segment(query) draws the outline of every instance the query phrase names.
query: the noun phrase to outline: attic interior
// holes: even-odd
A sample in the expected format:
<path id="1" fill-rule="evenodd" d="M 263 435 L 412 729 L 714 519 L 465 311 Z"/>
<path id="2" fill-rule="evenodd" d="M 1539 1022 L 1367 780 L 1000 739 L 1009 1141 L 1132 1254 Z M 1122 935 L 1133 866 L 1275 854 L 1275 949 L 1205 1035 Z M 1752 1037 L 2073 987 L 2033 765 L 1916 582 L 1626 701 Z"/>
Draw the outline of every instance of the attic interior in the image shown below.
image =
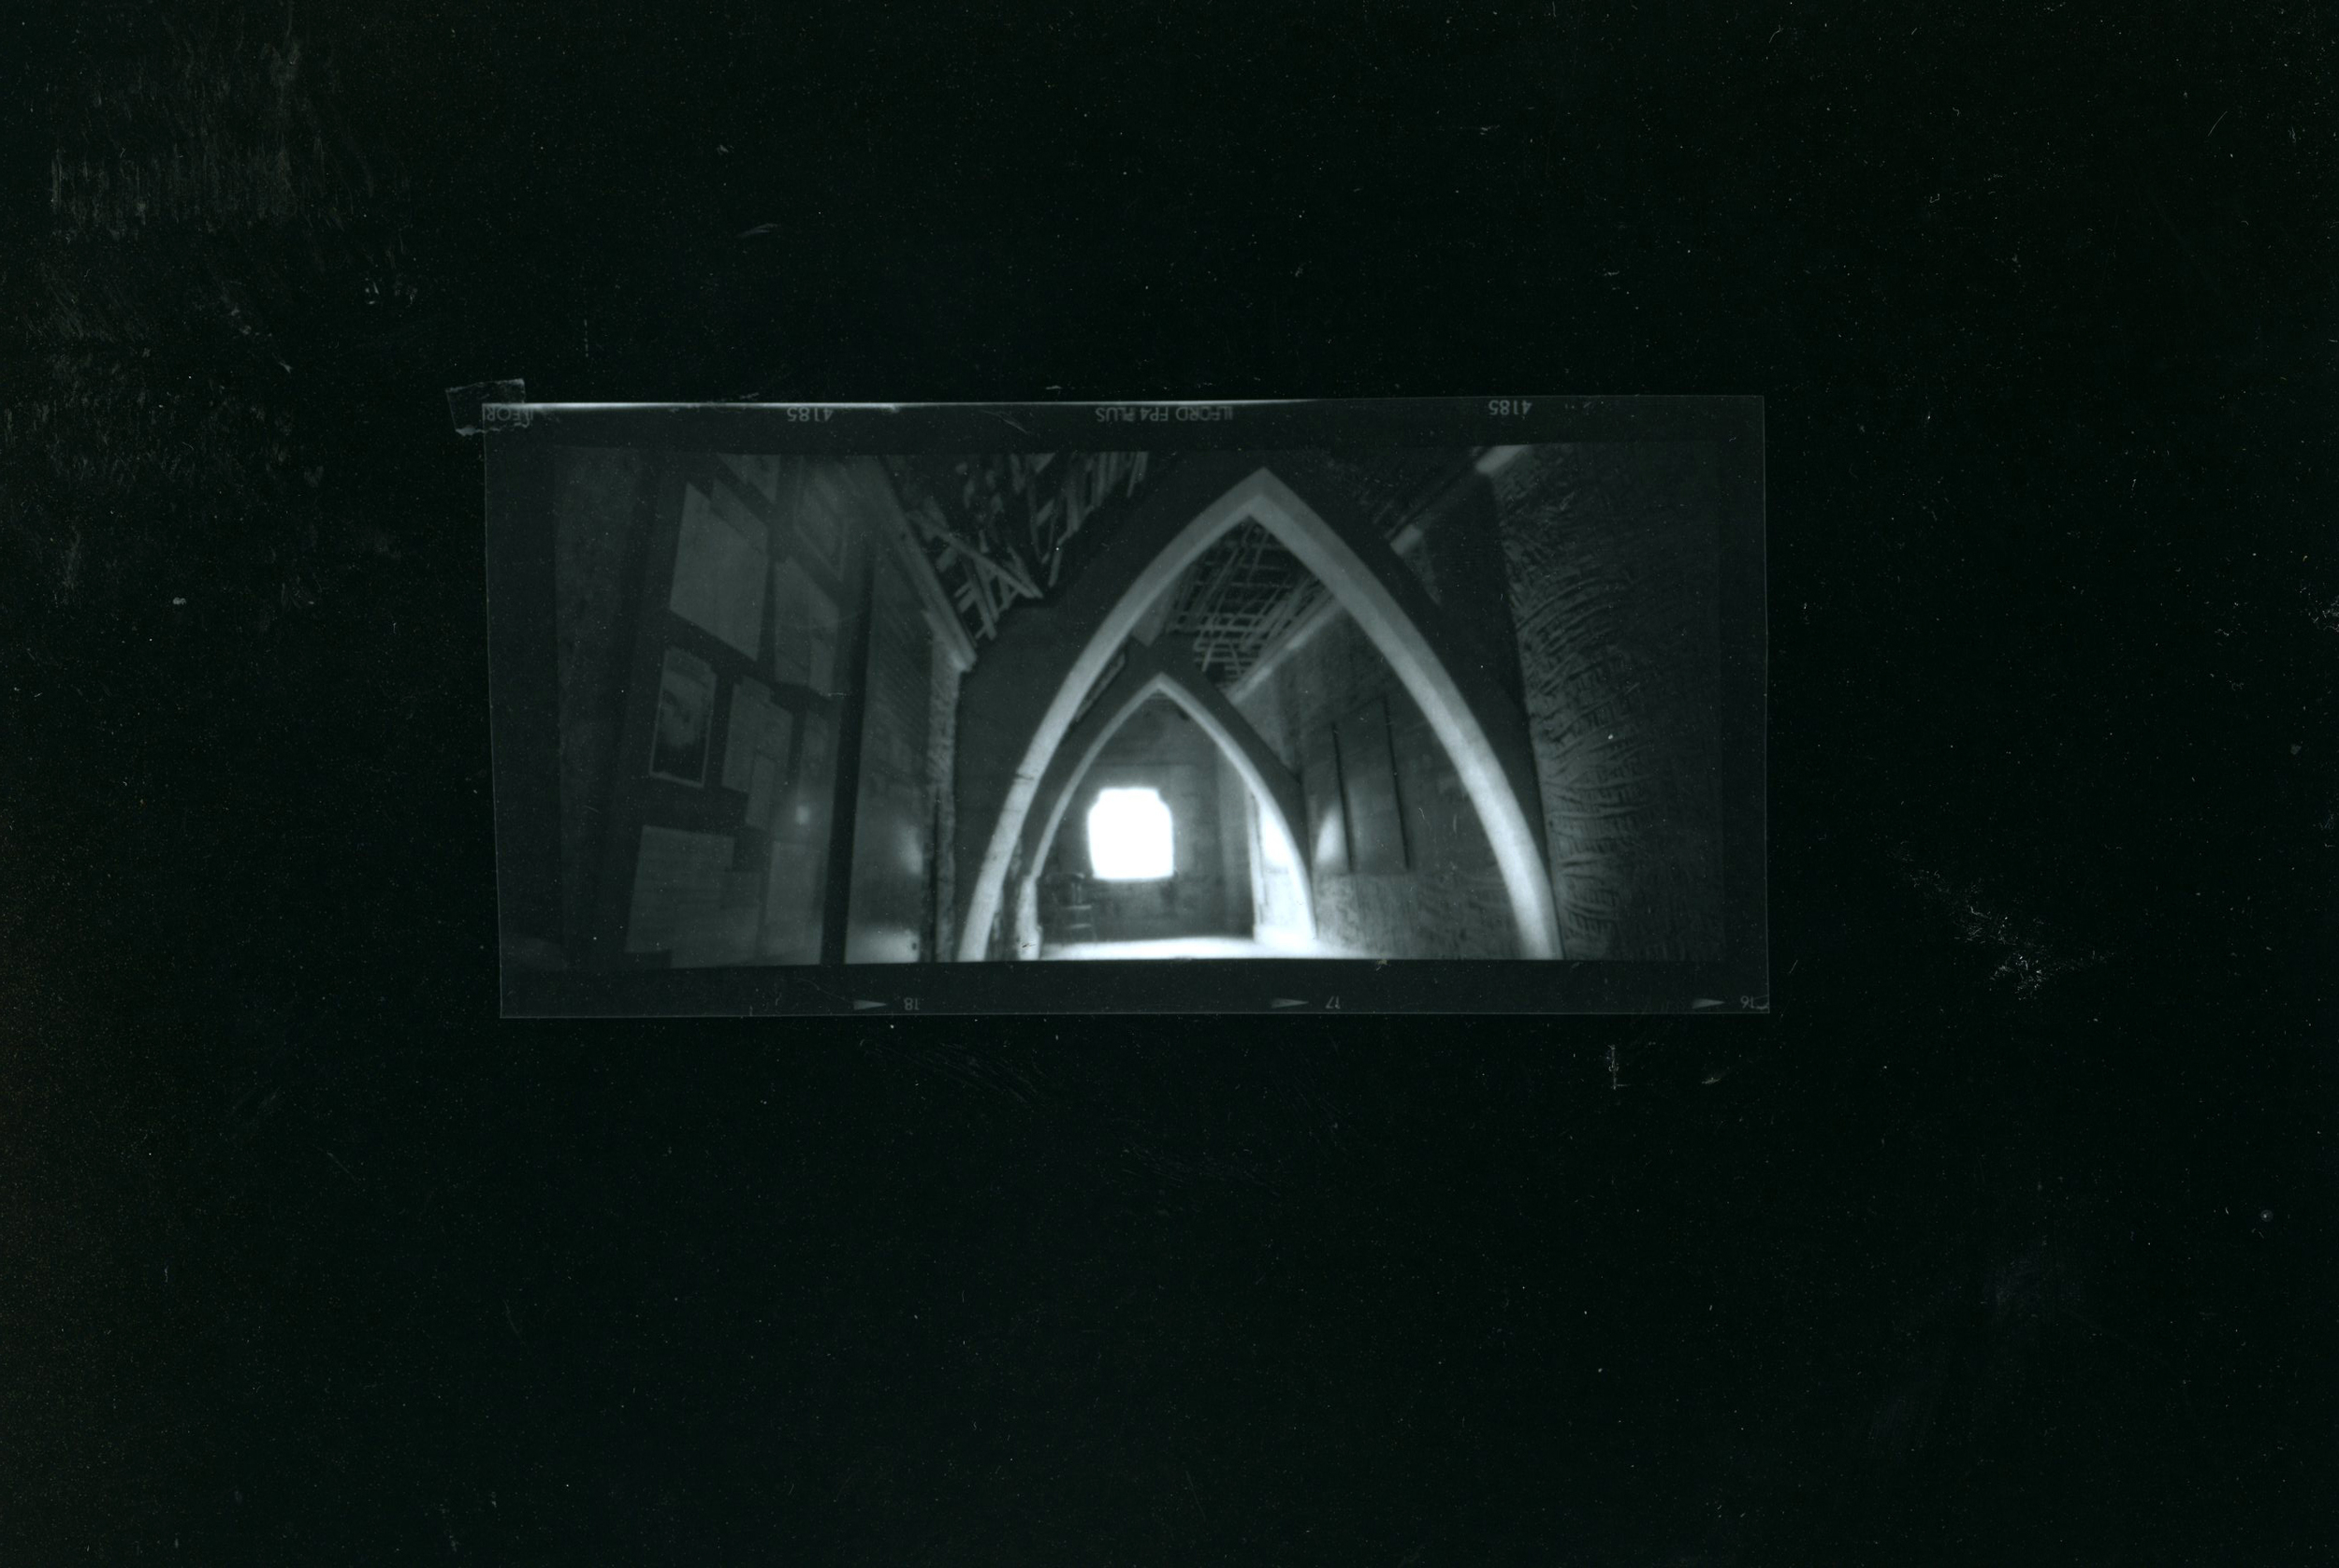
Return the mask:
<path id="1" fill-rule="evenodd" d="M 1718 819 L 1716 456 L 1705 443 L 1260 453 L 1112 451 L 827 457 L 555 447 L 535 492 L 555 514 L 562 904 L 545 963 L 580 968 L 1300 956 L 1358 959 L 1719 957 L 1722 944 Z"/>

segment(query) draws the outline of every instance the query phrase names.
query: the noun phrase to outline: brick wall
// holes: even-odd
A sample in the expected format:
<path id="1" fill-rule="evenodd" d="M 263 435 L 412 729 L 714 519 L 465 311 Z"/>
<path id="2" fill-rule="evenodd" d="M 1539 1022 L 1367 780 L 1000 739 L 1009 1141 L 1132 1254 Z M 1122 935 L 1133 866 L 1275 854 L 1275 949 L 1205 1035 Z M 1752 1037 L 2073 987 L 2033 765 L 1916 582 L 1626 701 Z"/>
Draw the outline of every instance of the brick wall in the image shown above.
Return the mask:
<path id="1" fill-rule="evenodd" d="M 1493 489 L 1566 954 L 1572 959 L 1718 959 L 1722 951 L 1717 794 L 1718 587 L 1716 452 L 1703 443 L 1642 443 L 1538 446 L 1494 477 Z"/>
<path id="2" fill-rule="evenodd" d="M 1319 938 L 1359 954 L 1396 958 L 1487 958 L 1517 956 L 1517 930 L 1504 884 L 1478 816 L 1441 742 L 1378 650 L 1344 612 L 1295 648 L 1236 704 L 1296 773 L 1304 759 L 1326 752 L 1320 741 L 1335 721 L 1377 696 L 1386 703 L 1409 864 L 1404 873 L 1339 874 L 1318 871 L 1312 880 Z M 1271 888 L 1264 891 L 1271 914 L 1275 907 Z"/>

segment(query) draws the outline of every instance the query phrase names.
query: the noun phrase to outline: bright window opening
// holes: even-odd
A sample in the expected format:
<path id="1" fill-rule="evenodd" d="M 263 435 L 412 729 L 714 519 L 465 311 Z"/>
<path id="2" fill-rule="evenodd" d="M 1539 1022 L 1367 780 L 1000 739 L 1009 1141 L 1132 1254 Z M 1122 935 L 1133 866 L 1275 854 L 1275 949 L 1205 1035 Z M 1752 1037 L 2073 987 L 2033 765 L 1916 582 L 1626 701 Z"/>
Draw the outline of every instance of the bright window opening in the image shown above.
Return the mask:
<path id="1" fill-rule="evenodd" d="M 1101 790 L 1087 817 L 1089 845 L 1094 875 L 1102 880 L 1155 880 L 1171 877 L 1175 864 L 1171 814 L 1156 791 L 1145 787 Z"/>

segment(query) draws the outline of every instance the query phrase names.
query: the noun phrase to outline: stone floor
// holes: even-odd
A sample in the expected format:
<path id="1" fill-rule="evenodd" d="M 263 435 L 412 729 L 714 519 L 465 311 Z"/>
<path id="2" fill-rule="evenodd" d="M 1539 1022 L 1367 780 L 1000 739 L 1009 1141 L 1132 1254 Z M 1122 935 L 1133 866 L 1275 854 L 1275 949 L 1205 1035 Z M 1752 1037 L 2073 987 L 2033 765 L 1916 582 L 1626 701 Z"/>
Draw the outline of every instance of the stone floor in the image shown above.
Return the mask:
<path id="1" fill-rule="evenodd" d="M 1248 937 L 1219 936 L 1137 941 L 1082 942 L 1042 946 L 1042 959 L 1129 960 L 1329 957 L 1351 956 L 1320 945 L 1303 945 L 1291 938 L 1271 945 Z"/>

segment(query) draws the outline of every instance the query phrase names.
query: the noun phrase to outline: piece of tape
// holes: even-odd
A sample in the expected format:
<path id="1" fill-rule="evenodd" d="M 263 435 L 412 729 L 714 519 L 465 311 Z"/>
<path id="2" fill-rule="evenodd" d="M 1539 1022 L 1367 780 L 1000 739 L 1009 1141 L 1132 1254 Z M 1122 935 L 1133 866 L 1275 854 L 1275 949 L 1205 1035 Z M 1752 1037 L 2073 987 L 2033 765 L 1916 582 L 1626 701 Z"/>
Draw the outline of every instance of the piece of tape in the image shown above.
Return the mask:
<path id="1" fill-rule="evenodd" d="M 525 381 L 516 379 L 472 385 L 449 389 L 446 394 L 450 414 L 457 435 L 466 437 L 478 435 L 492 425 L 513 423 L 506 417 L 490 417 L 486 411 L 490 404 L 517 404 L 525 401 Z"/>

